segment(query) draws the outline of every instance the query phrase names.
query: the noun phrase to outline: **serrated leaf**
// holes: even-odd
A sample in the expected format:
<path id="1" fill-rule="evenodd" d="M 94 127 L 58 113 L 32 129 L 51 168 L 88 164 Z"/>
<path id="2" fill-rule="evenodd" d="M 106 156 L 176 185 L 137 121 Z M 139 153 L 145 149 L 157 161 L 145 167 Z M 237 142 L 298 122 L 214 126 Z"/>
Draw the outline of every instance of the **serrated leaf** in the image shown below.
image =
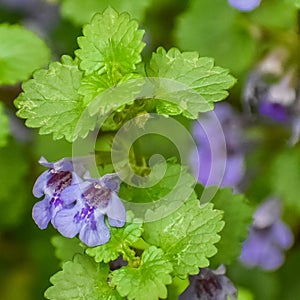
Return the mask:
<path id="1" fill-rule="evenodd" d="M 272 190 L 275 195 L 281 198 L 286 205 L 300 213 L 299 187 L 300 177 L 300 162 L 299 149 L 295 148 L 290 148 L 282 152 L 275 158 L 271 167 L 270 174 L 270 181 Z"/>
<path id="2" fill-rule="evenodd" d="M 50 51 L 44 42 L 32 32 L 18 25 L 0 24 L 0 38 L 1 42 L 0 47 L 0 85 L 5 84 L 14 84 L 20 81 L 27 79 L 33 71 L 45 65 L 49 61 L 50 55 Z"/>
<path id="3" fill-rule="evenodd" d="M 117 270 L 112 272 L 112 284 L 116 286 L 117 290 L 124 298 L 126 295 L 128 300 L 156 300 L 160 298 L 167 298 L 167 290 L 166 285 L 171 283 L 172 279 L 170 275 L 172 271 L 172 264 L 165 258 L 162 250 L 155 247 L 156 246 L 151 246 L 143 252 L 140 265 L 136 268 L 128 266 L 123 267 Z"/>
<path id="4" fill-rule="evenodd" d="M 4 111 L 4 107 L 2 103 L 0 101 L 0 147 L 2 147 L 6 145 L 7 143 L 7 139 L 9 132 L 8 121 L 8 117 L 5 113 Z"/>
<path id="5" fill-rule="evenodd" d="M 110 240 L 105 244 L 93 248 L 89 248 L 85 251 L 88 255 L 93 256 L 96 262 L 103 262 L 107 263 L 118 258 L 121 254 L 125 258 L 128 252 L 131 251 L 129 247 L 135 243 L 141 236 L 143 231 L 141 223 L 133 223 L 131 224 L 127 224 L 125 227 L 119 228 L 114 227 L 110 228 L 111 236 Z"/>
<path id="6" fill-rule="evenodd" d="M 244 196 L 239 194 L 233 194 L 230 188 L 220 189 L 211 201 L 216 209 L 224 211 L 223 220 L 225 221 L 225 225 L 223 229 L 220 233 L 221 239 L 217 244 L 218 252 L 212 259 L 212 263 L 217 267 L 222 264 L 229 264 L 238 257 L 241 251 L 242 243 L 246 238 L 248 233 L 248 228 L 251 224 L 254 210 L 247 202 Z"/>
<path id="7" fill-rule="evenodd" d="M 74 260 L 64 263 L 63 270 L 57 273 L 50 278 L 50 282 L 54 285 L 46 290 L 45 295 L 46 298 L 52 300 L 95 300 L 120 300 L 122 299 L 118 293 L 108 285 L 107 280 L 109 273 L 109 266 L 104 264 L 96 264 L 94 260 L 88 257 L 79 254 L 75 256 Z"/>
<path id="8" fill-rule="evenodd" d="M 193 176 L 189 173 L 187 169 L 182 166 L 178 164 L 174 164 L 169 161 L 166 170 L 163 164 L 157 164 L 152 167 L 151 173 L 146 184 L 150 187 L 141 188 L 128 185 L 121 185 L 120 191 L 119 193 L 120 197 L 129 201 L 137 203 L 141 203 L 154 202 L 163 198 L 171 192 L 173 196 L 172 201 L 180 201 L 185 195 L 190 196 L 193 192 L 193 188 L 195 184 L 195 180 Z M 162 175 L 163 173 L 163 176 L 160 181 L 159 179 Z M 158 182 L 155 184 L 153 183 Z"/>
<path id="9" fill-rule="evenodd" d="M 203 112 L 213 109 L 212 103 L 224 99 L 228 94 L 227 90 L 235 83 L 235 79 L 229 74 L 228 70 L 214 66 L 214 62 L 212 58 L 202 57 L 196 52 L 181 52 L 177 49 L 172 47 L 168 52 L 160 46 L 155 54 L 153 53 L 147 73 L 149 77 L 156 77 L 172 80 L 168 82 L 161 80 L 161 85 L 156 93 L 156 99 L 165 100 L 170 102 L 174 105 L 168 104 L 163 101 L 159 102 L 159 108 L 158 112 L 165 110 L 166 114 L 177 114 L 182 112 L 187 117 L 197 118 L 199 112 Z M 173 108 L 176 103 L 180 108 L 178 112 Z"/>
<path id="10" fill-rule="evenodd" d="M 126 200 L 128 205 L 134 212 L 136 217 L 140 218 L 146 221 L 146 222 L 156 220 L 171 213 L 181 206 L 184 201 L 194 194 L 195 177 L 191 175 L 186 167 L 174 163 L 173 159 L 168 160 L 166 165 L 158 163 L 151 167 L 151 172 L 148 177 L 143 177 L 143 178 L 137 188 L 131 185 L 121 185 L 119 193 L 120 197 Z M 141 188 L 143 184 L 147 185 L 143 188 Z"/>
<path id="11" fill-rule="evenodd" d="M 97 72 L 98 75 L 107 73 L 111 83 L 117 83 L 123 75 L 133 72 L 136 68 L 135 65 L 141 62 L 141 52 L 145 44 L 142 41 L 144 30 L 138 30 L 138 23 L 130 18 L 127 13 L 118 14 L 114 9 L 108 8 L 101 14 L 96 14 L 93 18 L 90 24 L 85 25 L 83 29 L 84 36 L 78 38 L 78 43 L 81 48 L 74 53 L 81 59 L 80 66 L 88 75 Z"/>
<path id="12" fill-rule="evenodd" d="M 62 236 L 58 235 L 57 236 L 53 236 L 51 240 L 52 245 L 55 247 L 55 253 L 56 257 L 62 261 L 62 262 L 71 261 L 75 255 L 76 254 L 83 254 L 84 252 L 84 247 L 80 245 L 80 241 L 76 238 L 66 238 Z"/>
<path id="13" fill-rule="evenodd" d="M 98 12 L 101 12 L 109 6 L 113 7 L 115 9 L 119 12 L 127 12 L 133 17 L 141 21 L 143 19 L 145 11 L 150 2 L 149 0 L 138 0 L 140 1 L 125 0 L 119 1 L 121 0 L 85 0 L 84 5 L 82 5 L 82 0 L 60 0 L 61 4 L 61 12 L 64 17 L 70 20 L 77 25 L 81 25 L 89 22 L 94 14 Z"/>
<path id="14" fill-rule="evenodd" d="M 175 275 L 181 278 L 185 278 L 189 274 L 197 274 L 200 267 L 207 267 L 209 264 L 208 258 L 216 254 L 217 250 L 214 244 L 220 240 L 218 233 L 224 226 L 222 219 L 222 211 L 214 210 L 212 204 L 200 205 L 199 201 L 193 194 L 180 208 L 168 216 L 154 222 L 149 222 L 144 224 L 144 231 L 143 238 L 150 244 L 156 245 L 164 250 L 166 258 L 172 263 Z"/>
<path id="15" fill-rule="evenodd" d="M 56 62 L 50 64 L 49 69 L 36 71 L 32 79 L 22 85 L 24 92 L 15 100 L 15 104 L 18 109 L 17 115 L 22 118 L 26 118 L 26 126 L 34 128 L 40 128 L 39 134 L 48 134 L 53 133 L 53 139 L 60 139 L 64 137 L 67 141 L 71 142 L 80 137 L 85 137 L 89 131 L 93 129 L 96 123 L 95 118 L 89 116 L 83 105 L 82 97 L 78 93 L 82 77 L 82 71 L 79 70 L 77 63 L 68 56 L 62 56 L 62 63 Z"/>
<path id="16" fill-rule="evenodd" d="M 175 37 L 180 48 L 184 50 L 188 50 L 192 49 L 198 51 L 203 56 L 207 56 L 214 57 L 217 64 L 230 69 L 234 73 L 240 73 L 246 70 L 254 60 L 256 52 L 256 42 L 251 33 L 249 25 L 241 16 L 240 12 L 229 5 L 228 1 L 220 0 L 202 0 L 200 1 L 193 1 L 188 9 L 178 18 L 175 33 Z"/>
<path id="17" fill-rule="evenodd" d="M 101 93 L 110 88 L 112 88 L 116 89 L 116 87 L 121 87 L 114 84 L 116 83 L 111 81 L 111 77 L 107 74 L 99 75 L 95 72 L 94 73 L 86 76 L 82 79 L 81 85 L 79 89 L 79 94 L 83 95 L 84 97 L 84 103 L 85 105 L 89 104 L 93 100 Z M 137 84 L 141 81 L 140 79 L 143 77 L 139 74 L 134 73 L 130 73 L 120 78 L 119 84 L 123 84 L 122 83 L 130 80 L 134 80 L 136 79 Z M 131 95 L 130 91 L 129 90 L 127 95 Z M 128 102 L 132 101 L 130 96 L 129 96 L 129 101 Z M 131 91 L 136 91 L 136 86 L 133 90 Z M 125 94 L 124 97 L 125 99 Z"/>

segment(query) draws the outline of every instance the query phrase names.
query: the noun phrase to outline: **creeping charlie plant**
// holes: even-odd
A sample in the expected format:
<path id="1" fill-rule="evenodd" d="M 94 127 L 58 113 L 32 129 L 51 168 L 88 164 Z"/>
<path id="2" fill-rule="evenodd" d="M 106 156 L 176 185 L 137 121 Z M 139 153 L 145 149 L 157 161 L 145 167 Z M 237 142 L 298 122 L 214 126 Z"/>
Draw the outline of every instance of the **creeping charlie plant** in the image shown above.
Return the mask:
<path id="1" fill-rule="evenodd" d="M 34 33 L 20 25 L 0 24 L 0 98 L 10 95 L 10 85 L 14 85 L 16 118 L 7 100 L 0 102 L 0 163 L 4 172 L 0 173 L 0 201 L 4 203 L 0 223 L 8 233 L 0 236 L 4 243 L 3 253 L 21 243 L 10 242 L 10 232 L 19 228 L 27 235 L 30 226 L 20 226 L 22 218 L 32 211 L 34 237 L 14 253 L 26 253 L 35 247 L 40 247 L 30 259 L 32 265 L 42 264 L 52 275 L 44 296 L 50 300 L 157 300 L 300 299 L 285 288 L 296 275 L 299 250 L 300 207 L 298 193 L 300 174 L 300 155 L 298 142 L 300 133 L 299 43 L 291 17 L 299 15 L 299 1 L 285 0 L 193 0 L 189 2 L 145 0 L 99 1 L 95 0 L 23 1 L 0 1 L 0 14 L 4 10 L 24 15 L 24 22 Z M 0 285 L 5 300 L 15 297 L 7 287 L 28 280 L 30 286 L 33 274 L 26 269 L 26 276 L 12 272 Z M 49 234 L 62 270 L 50 269 Z M 50 51 L 43 41 L 44 36 L 52 49 L 53 58 L 65 55 L 50 63 Z M 163 43 L 168 21 L 174 33 Z M 73 52 L 73 36 L 78 35 L 78 26 L 83 29 Z M 33 187 L 34 203 L 20 195 L 32 196 L 27 186 Z M 41 8 L 41 14 L 30 13 L 35 5 Z M 158 11 L 161 21 L 156 23 L 154 16 Z M 26 300 L 32 297 L 20 291 Z M 175 10 L 165 12 L 171 5 Z M 267 288 L 261 291 L 264 280 Z M 27 212 L 25 203 L 31 206 Z M 218 103 L 228 98 L 227 103 Z"/>

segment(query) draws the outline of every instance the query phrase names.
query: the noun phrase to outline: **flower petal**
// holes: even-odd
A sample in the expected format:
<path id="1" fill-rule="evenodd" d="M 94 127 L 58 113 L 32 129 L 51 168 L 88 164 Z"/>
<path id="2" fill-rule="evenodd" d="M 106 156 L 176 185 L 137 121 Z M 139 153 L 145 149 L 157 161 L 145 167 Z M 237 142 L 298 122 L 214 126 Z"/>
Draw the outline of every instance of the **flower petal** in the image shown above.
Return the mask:
<path id="1" fill-rule="evenodd" d="M 268 235 L 263 235 L 258 233 L 252 229 L 250 229 L 249 235 L 245 242 L 243 244 L 242 252 L 240 258 L 242 262 L 246 265 L 251 266 L 255 266 L 260 264 L 261 258 L 265 256 L 265 251 L 264 249 L 268 248 L 268 244 L 270 243 L 268 239 Z"/>
<path id="2" fill-rule="evenodd" d="M 270 198 L 269 199 L 265 201 L 259 206 L 254 215 L 254 220 L 253 224 L 255 228 L 265 228 L 270 226 L 279 220 L 281 215 L 281 205 L 277 198 Z"/>
<path id="3" fill-rule="evenodd" d="M 241 11 L 250 11 L 254 9 L 260 5 L 261 0 L 229 0 L 230 5 L 235 8 L 236 8 Z"/>
<path id="4" fill-rule="evenodd" d="M 83 225 L 80 231 L 79 237 L 81 241 L 83 241 L 87 246 L 92 247 L 107 243 L 109 241 L 110 237 L 110 232 L 104 222 L 104 217 L 102 214 L 95 217 L 94 219 L 94 215 L 89 218 Z"/>
<path id="5" fill-rule="evenodd" d="M 41 229 L 45 229 L 48 225 L 50 221 L 52 216 L 51 213 L 49 201 L 50 199 L 46 196 L 44 200 L 37 202 L 34 206 L 32 212 L 32 216 L 35 222 L 38 226 Z"/>
<path id="6" fill-rule="evenodd" d="M 277 245 L 283 249 L 288 249 L 293 243 L 293 235 L 290 229 L 286 224 L 281 221 L 277 221 L 272 227 L 271 235 L 273 240 L 273 243 Z"/>
<path id="7" fill-rule="evenodd" d="M 48 171 L 44 171 L 37 179 L 34 185 L 33 190 L 33 195 L 38 198 L 42 197 L 45 193 L 44 191 L 47 185 L 47 183 L 50 177 L 51 177 L 51 173 L 47 170 Z"/>
<path id="8" fill-rule="evenodd" d="M 41 157 L 38 162 L 39 162 L 39 164 L 45 167 L 49 168 L 53 168 L 54 164 L 53 162 L 48 162 L 47 159 L 46 159 L 43 157 Z"/>
<path id="9" fill-rule="evenodd" d="M 75 200 L 80 201 L 82 197 L 82 194 L 85 188 L 91 184 L 87 182 L 83 182 L 79 184 L 73 184 L 67 187 L 61 192 L 60 197 L 65 206 L 72 204 Z"/>
<path id="10" fill-rule="evenodd" d="M 111 190 L 111 191 L 118 192 L 120 187 L 120 181 L 118 175 L 115 173 L 111 174 L 105 174 L 100 180 L 101 185 L 102 185 Z"/>
<path id="11" fill-rule="evenodd" d="M 58 161 L 53 163 L 53 168 L 57 171 L 66 171 L 73 172 L 74 170 L 72 162 L 70 158 L 64 158 Z"/>
<path id="12" fill-rule="evenodd" d="M 226 163 L 226 167 L 224 175 L 221 186 L 229 186 L 236 187 L 243 177 L 244 173 L 244 155 L 240 153 L 237 153 L 237 154 L 227 157 Z"/>
<path id="13" fill-rule="evenodd" d="M 53 225 L 63 236 L 71 238 L 73 237 L 79 232 L 82 222 L 76 222 L 75 220 L 75 216 L 80 210 L 79 206 L 75 205 L 73 208 L 69 209 L 63 209 L 58 212 L 57 213 L 53 220 Z"/>
<path id="14" fill-rule="evenodd" d="M 283 263 L 284 259 L 284 256 L 281 250 L 276 248 L 275 246 L 271 246 L 271 245 L 267 248 L 265 248 L 265 255 L 261 257 L 259 264 L 262 268 L 269 271 L 274 270 L 275 270 L 280 267 Z"/>
<path id="15" fill-rule="evenodd" d="M 112 192 L 110 201 L 106 211 L 107 217 L 108 215 L 109 224 L 112 226 L 118 227 L 122 227 L 125 225 L 126 219 L 126 212 L 125 208 L 123 204 L 116 193 Z"/>
<path id="16" fill-rule="evenodd" d="M 72 184 L 77 184 L 82 183 L 82 179 L 74 172 L 72 172 L 72 183 L 70 184 L 74 185 Z"/>

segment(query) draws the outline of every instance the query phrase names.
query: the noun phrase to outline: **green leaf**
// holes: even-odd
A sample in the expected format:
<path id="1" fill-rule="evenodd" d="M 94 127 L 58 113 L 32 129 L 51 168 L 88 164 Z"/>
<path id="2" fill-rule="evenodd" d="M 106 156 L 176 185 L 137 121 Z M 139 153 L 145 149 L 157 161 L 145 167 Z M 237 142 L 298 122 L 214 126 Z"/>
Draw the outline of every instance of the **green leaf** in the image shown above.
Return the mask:
<path id="1" fill-rule="evenodd" d="M 11 230 L 13 226 L 19 225 L 26 217 L 28 206 L 32 200 L 30 197 L 32 187 L 32 183 L 28 176 L 29 165 L 28 154 L 26 150 L 20 143 L 16 143 L 13 139 L 8 139 L 8 144 L 4 147 L 0 148 L 0 207 L 2 208 L 0 214 L 0 230 L 7 227 Z"/>
<path id="2" fill-rule="evenodd" d="M 218 253 L 212 258 L 212 263 L 217 267 L 222 264 L 229 264 L 240 255 L 242 243 L 246 238 L 248 233 L 248 228 L 251 224 L 254 210 L 247 202 L 244 196 L 239 194 L 233 194 L 230 188 L 227 188 L 218 190 L 218 191 L 212 200 L 215 208 L 224 211 L 224 215 L 223 220 L 225 221 L 225 225 L 223 229 L 220 233 L 221 238 L 220 242 L 216 245 L 218 249 Z"/>
<path id="3" fill-rule="evenodd" d="M 46 298 L 52 300 L 87 300 L 85 299 L 94 300 L 120 300 L 122 299 L 117 292 L 108 285 L 109 266 L 104 264 L 96 264 L 94 260 L 86 256 L 85 256 L 79 254 L 75 256 L 74 260 L 64 263 L 63 270 L 57 273 L 50 278 L 50 282 L 54 285 L 46 290 L 45 295 Z"/>
<path id="4" fill-rule="evenodd" d="M 51 240 L 52 245 L 55 247 L 55 253 L 56 257 L 62 261 L 62 262 L 71 261 L 75 255 L 76 254 L 83 254 L 84 252 L 84 248 L 85 247 L 81 246 L 80 241 L 76 238 L 71 238 L 73 239 L 62 237 L 64 236 L 56 235 L 58 236 L 53 236 Z"/>
<path id="5" fill-rule="evenodd" d="M 0 85 L 7 84 L 14 84 L 29 78 L 29 77 L 33 71 L 47 64 L 50 57 L 50 52 L 44 41 L 43 41 L 33 33 L 18 25 L 0 24 L 0 38 L 1 42 L 0 47 Z"/>
<path id="6" fill-rule="evenodd" d="M 199 200 L 193 195 L 177 210 L 166 217 L 154 222 L 149 222 L 144 224 L 144 231 L 143 238 L 150 244 L 156 245 L 164 250 L 166 257 L 173 265 L 175 275 L 181 278 L 185 278 L 189 274 L 197 274 L 199 271 L 199 267 L 207 267 L 209 264 L 208 258 L 216 254 L 217 250 L 214 244 L 220 240 L 220 236 L 217 233 L 225 226 L 222 220 L 222 211 L 214 210 L 212 204 L 200 205 Z"/>
<path id="7" fill-rule="evenodd" d="M 168 195 L 172 192 L 172 201 L 175 202 L 184 200 L 184 196 L 189 197 L 193 192 L 193 188 L 195 184 L 195 180 L 193 176 L 189 173 L 188 169 L 178 164 L 174 164 L 169 161 L 165 170 L 164 164 L 157 164 L 152 167 L 150 176 L 148 178 L 147 185 L 150 187 L 141 188 L 128 185 L 121 185 L 119 194 L 121 198 L 131 202 L 140 203 L 145 203 L 154 202 L 160 200 Z M 163 177 L 161 177 L 163 173 Z M 158 182 L 155 184 L 153 183 Z"/>
<path id="8" fill-rule="evenodd" d="M 141 223 L 135 223 L 129 224 L 127 223 L 125 227 L 120 228 L 112 227 L 110 229 L 111 235 L 111 239 L 105 244 L 93 248 L 89 248 L 85 251 L 88 255 L 93 256 L 96 262 L 103 262 L 107 263 L 118 258 L 121 254 L 125 259 L 127 255 L 131 256 L 131 251 L 132 251 L 129 247 L 135 243 L 141 236 L 143 231 Z"/>
<path id="9" fill-rule="evenodd" d="M 144 30 L 138 30 L 138 23 L 130 18 L 127 13 L 118 14 L 114 9 L 108 8 L 101 14 L 96 14 L 93 18 L 90 24 L 85 25 L 83 29 L 84 36 L 78 38 L 78 43 L 81 48 L 74 53 L 81 59 L 80 66 L 88 75 L 97 72 L 97 75 L 107 74 L 111 83 L 117 83 L 125 74 L 133 72 L 136 68 L 135 65 L 141 62 L 141 52 L 145 45 L 142 41 Z"/>
<path id="10" fill-rule="evenodd" d="M 151 172 L 148 177 L 143 177 L 138 187 L 122 184 L 118 195 L 123 199 L 127 201 L 127 207 L 135 212 L 135 217 L 140 218 L 147 222 L 159 219 L 163 216 L 168 215 L 180 207 L 184 201 L 194 194 L 195 177 L 191 175 L 186 167 L 174 163 L 171 158 L 166 164 L 162 163 L 155 164 L 151 169 Z M 147 185 L 141 188 L 143 184 Z"/>
<path id="11" fill-rule="evenodd" d="M 173 48 L 166 52 L 165 48 L 159 47 L 156 53 L 153 53 L 147 73 L 149 77 L 155 77 L 169 79 L 173 81 L 166 82 L 162 79 L 160 89 L 162 89 L 162 85 L 167 85 L 160 91 L 156 92 L 156 98 L 164 100 L 171 101 L 171 103 L 167 103 L 163 101 L 159 102 L 157 111 L 172 115 L 182 113 L 188 117 L 197 118 L 199 112 L 209 111 L 213 109 L 211 102 L 220 101 L 228 96 L 227 90 L 235 83 L 235 79 L 229 74 L 228 70 L 214 66 L 214 61 L 212 58 L 202 57 L 196 52 L 180 52 L 177 48 Z M 176 108 L 175 103 L 180 109 Z"/>
<path id="12" fill-rule="evenodd" d="M 120 87 L 111 81 L 111 77 L 107 74 L 100 75 L 95 73 L 85 76 L 82 80 L 81 85 L 79 89 L 79 94 L 84 95 L 84 103 L 87 104 L 91 103 L 98 95 L 106 90 L 106 92 L 109 96 L 109 88 L 113 88 Z M 136 79 L 137 81 L 132 81 L 138 84 L 142 81 L 137 79 L 143 78 L 140 74 L 133 73 L 129 73 L 120 79 L 119 84 L 123 82 Z M 128 102 L 132 101 L 131 96 L 131 92 L 135 92 L 136 88 L 135 86 L 132 90 L 127 91 L 128 95 Z M 125 99 L 125 95 L 123 95 Z M 121 104 L 118 105 L 121 106 Z"/>
<path id="13" fill-rule="evenodd" d="M 7 143 L 7 139 L 9 132 L 8 122 L 8 118 L 4 111 L 4 107 L 2 103 L 0 101 L 0 147 L 2 147 L 6 145 Z"/>
<path id="14" fill-rule="evenodd" d="M 53 139 L 60 139 L 64 137 L 66 140 L 71 142 L 80 137 L 85 137 L 89 131 L 93 129 L 96 123 L 95 118 L 90 117 L 87 113 L 83 104 L 82 97 L 78 93 L 82 77 L 82 73 L 79 69 L 77 63 L 68 56 L 62 56 L 62 63 L 55 62 L 50 65 L 48 70 L 40 70 L 34 73 L 33 79 L 23 84 L 23 88 L 24 92 L 15 100 L 15 104 L 18 109 L 17 115 L 22 118 L 26 118 L 27 127 L 40 128 L 39 133 L 44 134 L 53 133 Z"/>
<path id="15" fill-rule="evenodd" d="M 254 10 L 250 15 L 251 21 L 258 25 L 264 26 L 268 28 L 281 29 L 291 29 L 295 30 L 297 25 L 297 12 L 296 7 L 300 4 L 299 0 L 274 0 L 270 1 L 264 1 L 260 4 L 259 9 Z"/>
<path id="16" fill-rule="evenodd" d="M 31 189 L 26 182 L 25 178 L 22 178 L 22 181 L 16 186 L 13 189 L 6 191 L 9 194 L 3 193 L 7 195 L 2 195 L 4 190 L 1 187 L 0 198 L 0 207 L 5 208 L 0 210 L 0 229 L 2 232 L 3 228 L 10 230 L 19 225 L 28 217 L 28 205 L 32 199 L 30 197 Z M 16 169 L 14 173 L 17 173 Z M 1 150 L 0 155 L 2 155 Z"/>
<path id="17" fill-rule="evenodd" d="M 20 145 L 11 140 L 9 144 L 6 147 L 0 148 L 0 198 L 9 198 L 9 199 L 13 198 L 14 190 L 19 188 L 17 187 L 25 181 L 26 173 L 27 173 L 29 165 L 26 154 L 27 154 L 24 148 Z"/>
<path id="18" fill-rule="evenodd" d="M 156 300 L 159 298 L 167 298 L 167 291 L 166 284 L 170 284 L 172 281 L 170 274 L 172 271 L 172 264 L 165 258 L 162 250 L 155 247 L 156 246 L 151 246 L 143 252 L 140 265 L 136 268 L 128 266 L 123 267 L 117 270 L 112 272 L 112 278 L 111 283 L 116 286 L 117 290 L 124 298 L 126 295 L 128 300 Z"/>
<path id="19" fill-rule="evenodd" d="M 200 0 L 196 1 L 192 1 L 191 6 L 178 18 L 177 27 L 175 31 L 175 35 L 177 42 L 181 49 L 186 50 L 196 50 L 204 56 L 214 57 L 217 64 L 230 69 L 234 73 L 240 73 L 246 70 L 252 63 L 255 57 L 256 51 L 256 42 L 251 34 L 251 29 L 248 22 L 244 20 L 240 12 L 229 5 L 228 1 L 220 0 Z"/>
<path id="20" fill-rule="evenodd" d="M 239 287 L 238 290 L 238 300 L 252 300 L 254 299 L 252 293 L 246 289 L 245 289 L 241 287 Z"/>
<path id="21" fill-rule="evenodd" d="M 300 175 L 300 163 L 299 148 L 290 148 L 282 152 L 274 159 L 273 164 L 271 168 L 270 175 L 270 181 L 272 190 L 275 195 L 281 198 L 284 203 L 289 207 L 294 210 L 300 213 L 299 189 Z"/>
<path id="22" fill-rule="evenodd" d="M 295 6 L 298 10 L 300 7 L 300 0 L 287 0 L 284 2 L 294 5 L 294 8 Z"/>
<path id="23" fill-rule="evenodd" d="M 61 4 L 61 12 L 63 17 L 69 19 L 75 24 L 80 26 L 84 24 L 89 22 L 94 14 L 98 12 L 101 12 L 109 6 L 113 7 L 113 8 L 119 12 L 128 12 L 132 17 L 141 21 L 143 19 L 146 9 L 150 3 L 150 0 L 138 0 L 140 1 L 125 0 L 119 1 L 121 0 L 85 0 L 84 4 L 83 6 L 82 0 L 60 0 Z"/>

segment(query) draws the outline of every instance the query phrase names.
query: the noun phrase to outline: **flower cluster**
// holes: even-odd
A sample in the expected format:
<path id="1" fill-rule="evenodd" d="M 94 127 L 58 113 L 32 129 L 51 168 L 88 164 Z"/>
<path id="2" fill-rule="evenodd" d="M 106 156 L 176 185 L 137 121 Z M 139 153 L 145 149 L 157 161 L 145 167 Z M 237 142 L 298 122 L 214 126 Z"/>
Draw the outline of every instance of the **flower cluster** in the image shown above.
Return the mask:
<path id="1" fill-rule="evenodd" d="M 201 269 L 198 275 L 194 275 L 189 277 L 190 283 L 187 289 L 183 292 L 179 298 L 179 300 L 206 300 L 210 299 L 221 300 L 225 300 L 229 297 L 233 300 L 237 299 L 237 290 L 229 279 L 225 275 L 225 268 L 222 264 L 217 270 L 213 270 L 208 268 Z"/>
<path id="2" fill-rule="evenodd" d="M 80 240 L 91 247 L 106 243 L 110 238 L 110 233 L 103 216 L 108 215 L 108 222 L 110 226 L 122 227 L 125 223 L 126 217 L 125 209 L 121 201 L 118 196 L 119 184 L 118 178 L 116 174 L 107 174 L 100 178 L 86 178 L 84 180 L 75 172 L 71 159 L 65 158 L 53 163 L 41 158 L 39 163 L 49 169 L 40 175 L 35 184 L 33 190 L 33 194 L 38 198 L 45 196 L 43 200 L 36 203 L 33 208 L 33 218 L 36 223 L 41 229 L 45 229 L 48 225 L 50 221 L 53 225 L 63 236 L 71 238 L 79 234 Z"/>
<path id="3" fill-rule="evenodd" d="M 276 199 L 271 198 L 263 203 L 256 211 L 254 215 L 254 220 L 252 225 L 249 230 L 249 235 L 247 239 L 244 243 L 242 252 L 240 259 L 245 265 L 253 267 L 254 266 L 259 266 L 266 270 L 274 270 L 281 266 L 284 260 L 283 250 L 288 249 L 293 244 L 293 236 L 291 231 L 287 225 L 280 220 L 281 210 L 280 202 Z"/>
<path id="4" fill-rule="evenodd" d="M 238 117 L 234 112 L 230 105 L 221 103 L 220 103 L 215 106 L 214 112 L 209 112 L 196 122 L 192 132 L 196 142 L 197 147 L 192 154 L 191 159 L 191 164 L 194 168 L 195 174 L 199 182 L 206 186 L 216 185 L 233 187 L 235 190 L 242 179 L 244 174 L 244 154 L 241 141 L 242 139 L 241 125 Z M 195 162 L 197 161 L 197 155 L 199 159 L 199 170 L 196 170 Z"/>

